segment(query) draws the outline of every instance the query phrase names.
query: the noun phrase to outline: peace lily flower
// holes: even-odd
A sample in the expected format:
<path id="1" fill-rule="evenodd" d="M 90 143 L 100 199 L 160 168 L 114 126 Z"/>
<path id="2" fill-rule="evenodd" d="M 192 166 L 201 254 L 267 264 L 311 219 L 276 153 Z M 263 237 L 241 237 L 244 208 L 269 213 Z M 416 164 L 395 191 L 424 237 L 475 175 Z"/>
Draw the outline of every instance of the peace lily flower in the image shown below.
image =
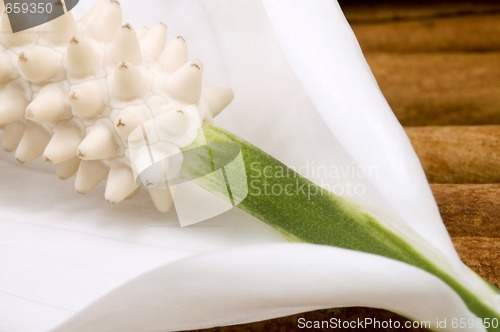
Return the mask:
<path id="1" fill-rule="evenodd" d="M 9 155 L 1 154 L 3 190 L 0 194 L 1 209 L 0 256 L 0 330 L 15 331 L 93 331 L 181 330 L 249 322 L 323 308 L 353 306 L 368 306 L 388 309 L 417 320 L 430 322 L 435 329 L 438 321 L 460 318 L 474 320 L 469 330 L 484 331 L 474 318 L 499 319 L 499 294 L 460 262 L 443 224 L 423 172 L 409 142 L 381 94 L 354 37 L 337 4 L 327 0 L 265 0 L 261 2 L 249 0 L 180 0 L 150 1 L 122 1 L 126 19 L 135 25 L 149 25 L 158 21 L 168 21 L 172 35 L 183 34 L 189 41 L 192 55 L 202 58 L 207 68 L 205 83 L 231 86 L 237 96 L 233 104 L 217 121 L 218 125 L 241 136 L 310 179 L 357 204 L 353 205 L 324 194 L 300 201 L 301 196 L 261 195 L 249 199 L 294 203 L 305 215 L 286 216 L 295 206 L 271 205 L 253 206 L 241 203 L 242 208 L 285 232 L 291 238 L 320 244 L 290 243 L 279 232 L 246 213 L 236 209 L 211 220 L 181 229 L 173 213 L 166 216 L 155 212 L 147 198 L 142 196 L 116 207 L 108 206 L 98 193 L 80 198 L 72 194 L 72 184 L 55 181 L 52 170 L 40 164 L 18 167 Z M 205 133 L 215 140 L 232 140 L 242 144 L 250 161 L 248 173 L 272 183 L 284 184 L 277 175 L 283 165 L 224 131 L 209 125 Z M 354 222 L 336 228 L 323 219 L 339 216 L 314 204 L 319 201 L 354 218 Z M 285 220 L 314 216 L 298 231 Z M 344 240 L 346 249 L 321 245 Z M 292 175 L 293 181 L 318 189 L 306 180 Z M 82 12 L 92 4 L 83 1 L 75 10 Z M 378 252 L 398 260 L 355 250 Z M 283 225 L 274 223 L 283 216 Z"/>

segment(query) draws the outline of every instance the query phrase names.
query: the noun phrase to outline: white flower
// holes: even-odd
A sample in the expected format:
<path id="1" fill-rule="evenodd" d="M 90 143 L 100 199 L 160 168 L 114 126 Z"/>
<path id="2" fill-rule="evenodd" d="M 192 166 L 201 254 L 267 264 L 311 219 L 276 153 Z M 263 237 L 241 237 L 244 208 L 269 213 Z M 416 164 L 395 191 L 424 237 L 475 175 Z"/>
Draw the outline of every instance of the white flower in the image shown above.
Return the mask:
<path id="1" fill-rule="evenodd" d="M 288 243 L 279 233 L 237 209 L 202 224 L 180 229 L 173 214 L 165 216 L 156 212 L 147 198 L 142 196 L 118 206 L 107 206 L 99 192 L 83 197 L 73 194 L 71 182 L 59 182 L 48 167 L 37 164 L 22 167 L 15 164 L 11 156 L 1 154 L 3 189 L 0 193 L 0 331 L 41 331 L 62 324 L 57 331 L 122 331 L 191 329 L 259 320 L 322 308 L 342 306 L 368 306 L 390 309 L 419 320 L 470 318 L 475 317 L 451 288 L 433 275 L 406 264 L 378 256 L 324 246 Z M 311 178 L 325 187 L 359 185 L 364 194 L 348 196 L 365 207 L 404 238 L 417 246 L 478 293 L 491 298 L 491 306 L 499 305 L 481 282 L 459 261 L 443 225 L 423 172 L 406 136 L 389 109 L 338 6 L 330 0 L 270 0 L 263 3 L 253 0 L 204 0 L 132 1 L 121 0 L 126 20 L 136 25 L 150 25 L 161 20 L 169 24 L 171 37 L 181 33 L 189 41 L 191 56 L 203 59 L 206 70 L 205 84 L 232 86 L 237 98 L 216 123 L 247 139 L 289 165 L 303 170 Z M 346 171 L 343 177 L 329 177 L 312 171 L 326 165 L 340 170 L 373 169 L 369 176 L 360 177 Z M 81 11 L 91 4 L 82 1 L 76 9 Z"/>

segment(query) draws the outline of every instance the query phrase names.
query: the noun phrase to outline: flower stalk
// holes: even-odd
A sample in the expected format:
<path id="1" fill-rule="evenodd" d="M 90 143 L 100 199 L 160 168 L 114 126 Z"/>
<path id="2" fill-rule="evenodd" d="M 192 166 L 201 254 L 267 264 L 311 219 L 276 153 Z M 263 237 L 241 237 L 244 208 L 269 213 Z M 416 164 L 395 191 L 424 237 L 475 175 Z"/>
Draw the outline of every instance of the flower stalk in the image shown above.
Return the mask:
<path id="1" fill-rule="evenodd" d="M 210 167 L 214 170 L 214 156 L 232 154 L 226 149 L 233 149 L 228 145 L 216 143 L 234 143 L 240 146 L 246 170 L 245 174 L 231 183 L 233 187 L 244 185 L 243 181 L 247 181 L 249 191 L 247 196 L 238 206 L 239 208 L 278 230 L 290 240 L 338 247 L 380 255 L 413 265 L 438 277 L 452 288 L 462 299 L 473 313 L 485 322 L 500 318 L 499 310 L 485 300 L 484 296 L 469 289 L 453 272 L 438 264 L 435 260 L 423 254 L 424 250 L 415 247 L 402 237 L 384 226 L 384 224 L 359 207 L 340 197 L 329 192 L 303 177 L 273 157 L 235 135 L 206 122 L 202 127 L 210 150 L 210 162 L 197 153 L 186 153 L 183 172 L 194 178 L 198 177 L 199 170 Z M 227 188 L 223 187 L 218 183 L 199 177 L 196 183 L 213 193 L 222 195 Z M 268 169 L 283 169 L 282 176 L 274 177 L 265 174 Z M 492 298 L 499 291 L 489 284 L 485 293 L 491 293 Z M 265 188 L 282 188 L 278 194 L 274 194 Z M 293 193 L 285 190 L 293 188 Z"/>

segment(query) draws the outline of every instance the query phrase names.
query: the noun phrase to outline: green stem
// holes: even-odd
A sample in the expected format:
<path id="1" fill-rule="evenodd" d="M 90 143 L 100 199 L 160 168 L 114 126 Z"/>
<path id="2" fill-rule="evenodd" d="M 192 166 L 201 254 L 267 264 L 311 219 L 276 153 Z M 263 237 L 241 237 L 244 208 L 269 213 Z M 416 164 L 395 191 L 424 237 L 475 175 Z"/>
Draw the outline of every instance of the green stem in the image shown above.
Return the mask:
<path id="1" fill-rule="evenodd" d="M 500 315 L 449 273 L 438 266 L 403 239 L 385 227 L 378 221 L 359 207 L 325 190 L 300 175 L 282 163 L 251 144 L 222 129 L 210 124 L 204 124 L 203 131 L 208 143 L 236 143 L 231 145 L 217 144 L 211 145 L 209 166 L 206 160 L 199 155 L 191 155 L 185 171 L 195 178 L 218 164 L 224 164 L 224 161 L 214 162 L 214 156 L 234 155 L 234 145 L 240 146 L 246 172 L 240 177 L 232 177 L 231 187 L 240 187 L 248 186 L 248 194 L 238 207 L 280 231 L 292 240 L 324 245 L 335 246 L 384 256 L 416 266 L 437 276 L 457 292 L 472 312 L 481 318 L 500 319 Z M 219 194 L 227 190 L 226 186 L 207 180 L 197 181 L 205 189 Z"/>

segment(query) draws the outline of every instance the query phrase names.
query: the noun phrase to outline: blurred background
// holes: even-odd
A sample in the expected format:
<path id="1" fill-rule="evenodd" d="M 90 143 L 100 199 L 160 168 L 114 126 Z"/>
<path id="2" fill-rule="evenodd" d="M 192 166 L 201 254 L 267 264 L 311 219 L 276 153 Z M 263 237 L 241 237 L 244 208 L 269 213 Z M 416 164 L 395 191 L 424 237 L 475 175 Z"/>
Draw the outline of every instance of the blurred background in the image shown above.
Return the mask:
<path id="1" fill-rule="evenodd" d="M 356 35 L 382 91 L 400 122 L 404 126 L 421 161 L 439 206 L 444 222 L 463 261 L 483 277 L 500 288 L 500 1 L 485 0 L 473 1 L 458 0 L 452 1 L 338 0 Z M 373 308 L 338 308 L 308 313 L 257 323 L 232 327 L 212 329 L 208 331 L 299 331 L 297 321 L 300 316 L 310 320 L 328 320 L 333 317 L 345 320 L 369 317 L 385 320 L 406 320 L 393 313 Z M 395 331 L 393 328 L 378 331 Z M 419 328 L 407 331 L 424 331 Z"/>

